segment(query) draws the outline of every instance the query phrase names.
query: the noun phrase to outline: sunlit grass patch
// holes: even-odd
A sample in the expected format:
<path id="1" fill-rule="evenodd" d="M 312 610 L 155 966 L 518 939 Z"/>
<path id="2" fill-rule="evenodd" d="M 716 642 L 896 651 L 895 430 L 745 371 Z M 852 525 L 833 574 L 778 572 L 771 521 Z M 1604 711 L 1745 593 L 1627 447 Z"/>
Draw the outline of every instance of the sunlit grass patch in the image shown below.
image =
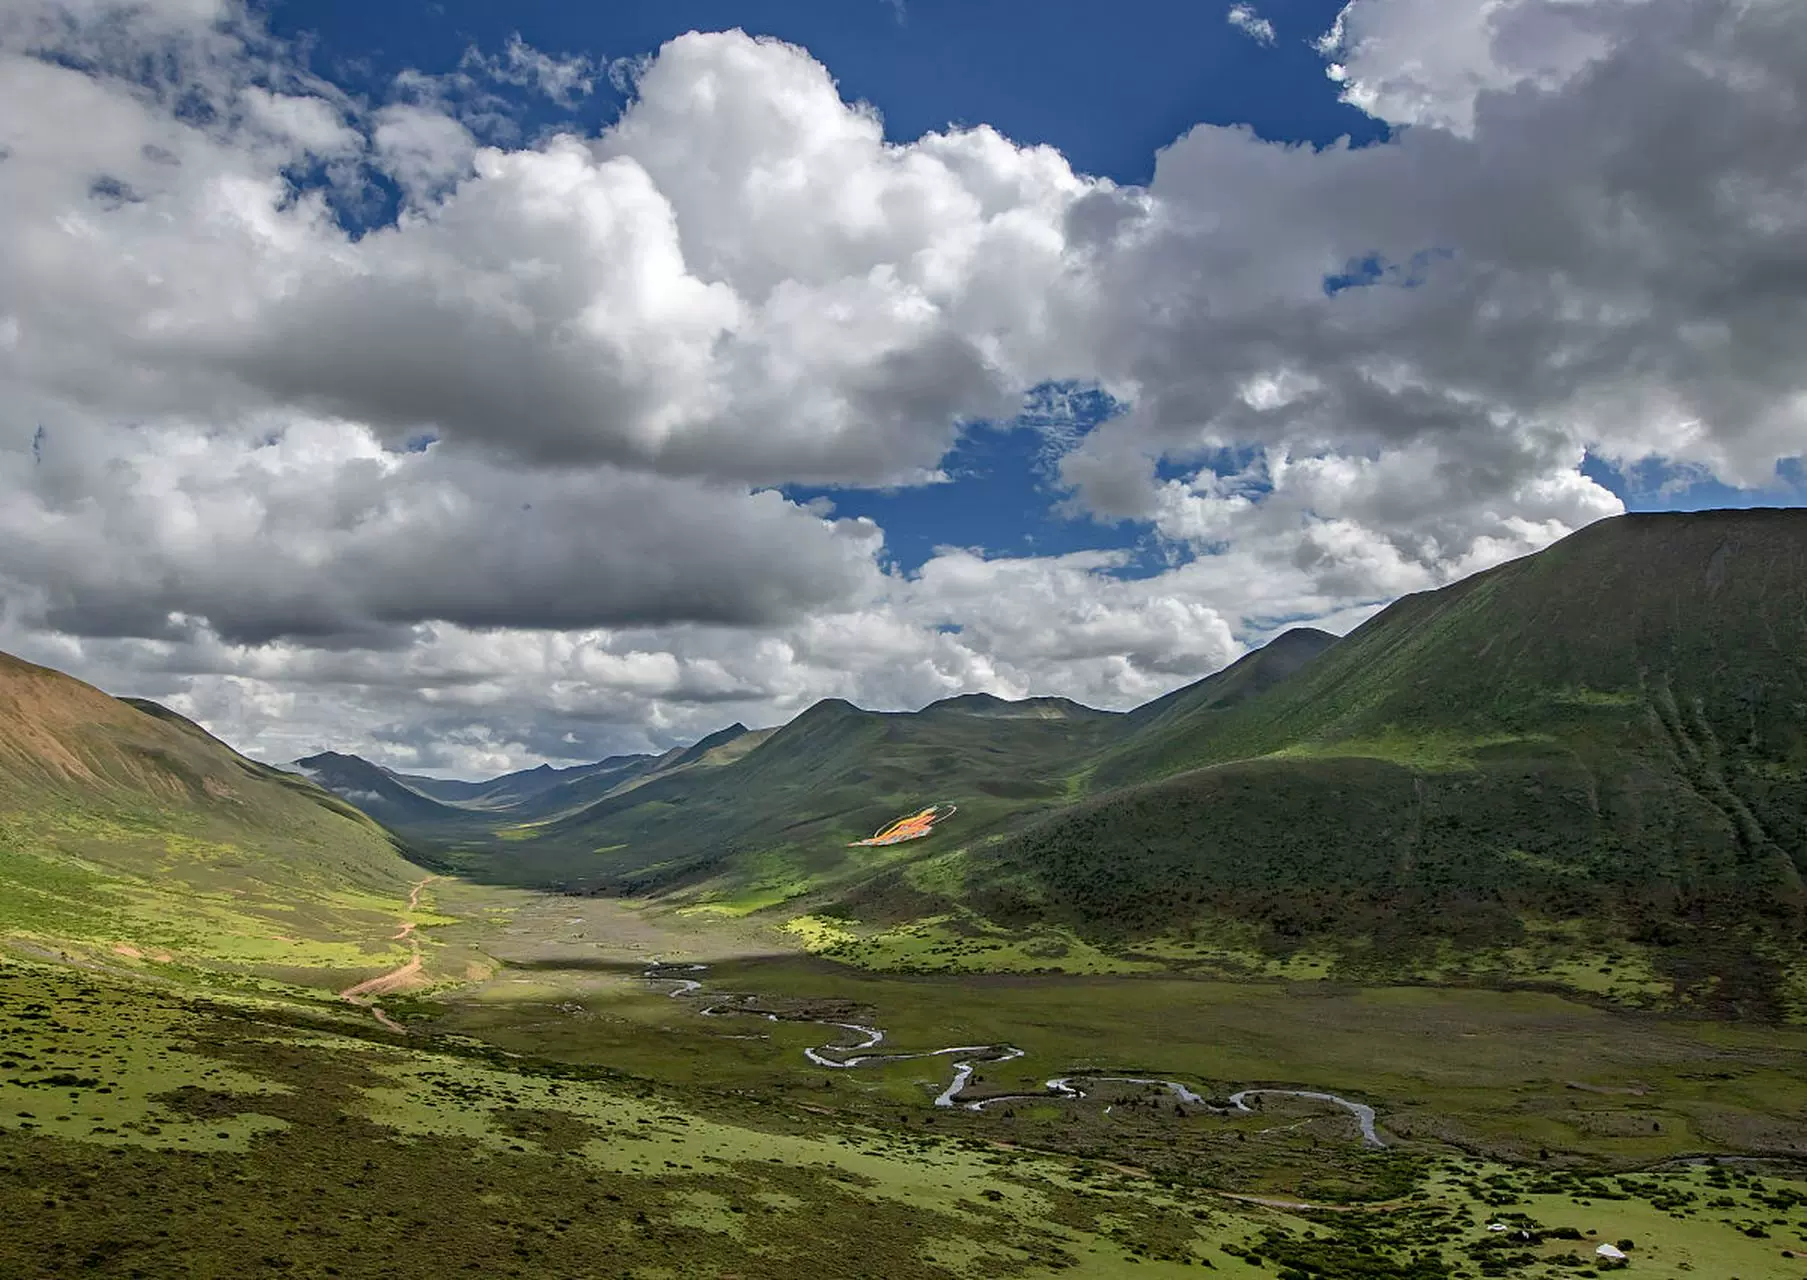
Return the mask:
<path id="1" fill-rule="evenodd" d="M 1418 730 L 1394 729 L 1361 737 L 1322 742 L 1302 742 L 1271 753 L 1268 759 L 1327 758 L 1369 758 L 1431 771 L 1472 769 L 1478 752 L 1514 746 L 1546 747 L 1557 740 L 1551 735 L 1496 734 L 1460 736 Z"/>
<path id="2" fill-rule="evenodd" d="M 784 930 L 802 939 L 806 949 L 812 952 L 830 951 L 857 940 L 858 935 L 847 927 L 846 922 L 807 913 L 793 918 L 784 925 Z"/>
<path id="3" fill-rule="evenodd" d="M 1050 973 L 1095 974 L 1150 972 L 1165 966 L 1162 962 L 1108 952 L 1064 929 L 1050 926 L 1015 930 L 1002 929 L 976 917 L 961 913 L 924 918 L 868 932 L 841 921 L 831 925 L 839 940 L 830 942 L 826 931 L 817 935 L 826 945 L 810 948 L 841 962 L 879 971 L 935 973 Z"/>

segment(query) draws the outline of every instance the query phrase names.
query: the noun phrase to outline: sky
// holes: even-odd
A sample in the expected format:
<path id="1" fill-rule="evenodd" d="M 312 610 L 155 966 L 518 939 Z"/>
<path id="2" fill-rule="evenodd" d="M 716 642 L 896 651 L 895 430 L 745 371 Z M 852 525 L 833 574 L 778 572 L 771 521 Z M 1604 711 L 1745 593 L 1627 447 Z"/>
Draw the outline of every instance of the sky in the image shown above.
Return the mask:
<path id="1" fill-rule="evenodd" d="M 10 0 L 0 11 L 0 649 L 183 711 L 248 753 L 274 762 L 339 748 L 406 770 L 468 776 L 672 746 L 731 723 L 778 724 L 824 696 L 895 710 L 974 690 L 1127 708 L 1214 671 L 1292 624 L 1347 631 L 1402 594 L 1436 588 L 1624 511 L 1802 503 L 1807 449 L 1807 9 L 1791 0 L 1278 0 L 1261 3 L 865 0 L 576 4 L 321 0 Z"/>

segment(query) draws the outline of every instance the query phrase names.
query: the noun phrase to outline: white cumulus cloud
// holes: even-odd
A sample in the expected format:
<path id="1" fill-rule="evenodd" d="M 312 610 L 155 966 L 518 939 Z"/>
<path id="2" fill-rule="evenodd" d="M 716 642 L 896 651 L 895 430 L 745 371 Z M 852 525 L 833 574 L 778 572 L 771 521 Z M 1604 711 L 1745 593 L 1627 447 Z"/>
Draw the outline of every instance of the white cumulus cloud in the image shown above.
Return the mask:
<path id="1" fill-rule="evenodd" d="M 1276 31 L 1271 21 L 1261 16 L 1253 6 L 1245 3 L 1237 3 L 1228 9 L 1226 21 L 1258 43 L 1272 46 L 1276 41 Z"/>
<path id="2" fill-rule="evenodd" d="M 1620 506 L 1583 468 L 1592 459 L 1760 487 L 1807 441 L 1806 134 L 1807 10 L 1783 0 L 1353 0 L 1322 45 L 1346 99 L 1397 128 L 1376 145 L 1292 146 L 1202 124 L 1164 148 L 1146 187 L 1121 187 L 980 124 L 898 141 L 804 49 L 735 32 L 690 34 L 628 62 L 508 46 L 404 77 L 379 101 L 323 81 L 237 4 L 21 0 L 0 11 L 0 646 L 175 704 L 272 759 L 335 743 L 416 767 L 481 769 L 668 743 L 736 719 L 769 724 L 828 694 L 894 708 L 973 688 L 1129 705 L 1217 667 L 1292 618 L 1348 627 L 1384 601 L 1539 547 Z M 941 480 L 949 449 L 976 420 L 1007 418 L 1049 381 L 1100 387 L 1125 407 L 1104 425 L 1052 424 L 1044 435 L 1069 518 L 1132 524 L 1140 549 L 1046 556 L 947 547 L 906 573 L 890 562 L 882 528 L 787 498 L 788 486 L 905 486 Z M 511 134 L 504 90 L 575 102 L 605 72 L 633 89 L 628 109 L 600 133 Z M 1241 4 L 1229 19 L 1258 40 L 1272 27 Z M 394 191 L 400 212 L 364 226 Z"/>

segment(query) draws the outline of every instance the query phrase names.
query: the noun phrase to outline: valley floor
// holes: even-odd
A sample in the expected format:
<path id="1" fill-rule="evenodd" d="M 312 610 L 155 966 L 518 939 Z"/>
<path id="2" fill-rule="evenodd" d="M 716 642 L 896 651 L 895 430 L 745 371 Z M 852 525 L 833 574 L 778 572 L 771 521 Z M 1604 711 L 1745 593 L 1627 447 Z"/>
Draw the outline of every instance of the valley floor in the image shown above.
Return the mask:
<path id="1" fill-rule="evenodd" d="M 904 973 L 855 968 L 806 953 L 809 932 L 593 898 L 554 897 L 438 879 L 397 889 L 387 920 L 368 902 L 369 969 L 270 967 L 228 962 L 14 932 L 0 947 L 0 1277 L 141 1275 L 943 1277 L 1191 1275 L 1201 1266 L 1289 1277 L 1536 1277 L 1599 1274 L 1599 1245 L 1624 1246 L 1632 1274 L 1667 1277 L 1807 1278 L 1807 1031 L 1614 1009 L 1543 991 L 1351 984 L 1322 977 L 1230 981 L 1145 965 L 1120 973 Z M 1031 1094 L 977 1111 L 935 1104 L 954 1076 L 953 1054 L 827 1068 L 803 1051 L 862 1039 L 821 1021 L 883 1029 L 886 1052 L 1008 1044 L 1021 1056 L 977 1063 L 960 1099 Z M 1249 1087 L 1331 1093 L 1373 1107 L 1384 1148 L 1368 1145 L 1343 1107 L 1280 1093 L 1251 1096 L 1245 1113 L 1221 1105 Z M 1051 1078 L 1090 1077 L 1083 1100 L 1047 1096 Z M 654 965 L 708 964 L 686 983 L 645 977 Z M 1103 1078 L 1178 1081 L 1204 1103 L 1190 1104 L 1167 1088 Z"/>

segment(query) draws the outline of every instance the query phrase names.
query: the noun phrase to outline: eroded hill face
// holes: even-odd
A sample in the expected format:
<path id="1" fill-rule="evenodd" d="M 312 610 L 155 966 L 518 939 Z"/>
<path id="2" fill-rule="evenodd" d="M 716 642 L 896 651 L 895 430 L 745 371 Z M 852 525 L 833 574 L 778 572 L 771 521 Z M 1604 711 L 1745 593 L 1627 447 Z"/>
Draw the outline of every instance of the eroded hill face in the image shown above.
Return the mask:
<path id="1" fill-rule="evenodd" d="M 194 771 L 203 763 L 185 739 L 134 708 L 56 672 L 0 654 L 0 787 L 24 792 L 36 787 L 139 788 L 174 797 L 186 795 L 194 787 L 227 788 L 228 778 Z"/>

